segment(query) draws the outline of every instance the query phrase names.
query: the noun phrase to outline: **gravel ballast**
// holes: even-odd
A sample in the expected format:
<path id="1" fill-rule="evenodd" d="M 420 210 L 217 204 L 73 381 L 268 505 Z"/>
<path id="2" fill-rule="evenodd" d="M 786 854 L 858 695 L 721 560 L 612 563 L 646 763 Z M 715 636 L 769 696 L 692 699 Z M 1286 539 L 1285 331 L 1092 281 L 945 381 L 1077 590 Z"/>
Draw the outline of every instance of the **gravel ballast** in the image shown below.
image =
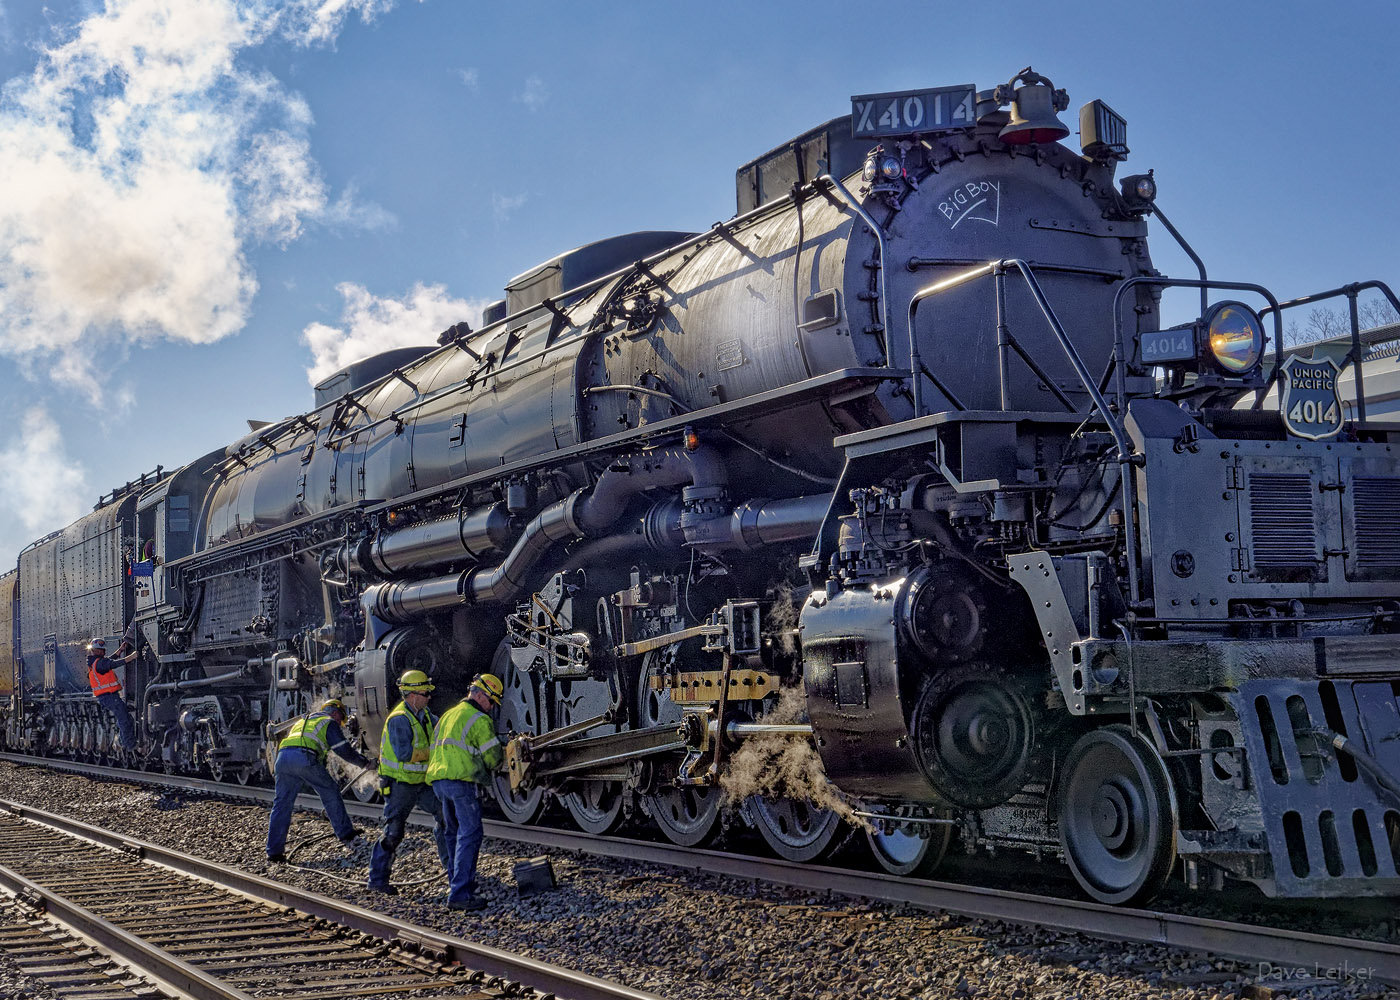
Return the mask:
<path id="1" fill-rule="evenodd" d="M 1136 997 L 1188 1000 L 1397 997 L 1400 993 L 1367 980 L 1364 969 L 1285 969 L 1214 960 L 1154 946 L 1100 941 L 1047 928 L 1027 928 L 902 907 L 815 896 L 749 881 L 565 852 L 551 854 L 559 888 L 535 896 L 518 898 L 510 869 L 531 849 L 488 837 L 478 866 L 488 909 L 466 915 L 446 909 L 445 881 L 428 831 L 412 827 L 398 854 L 393 874 L 400 896 L 373 895 L 363 888 L 375 829 L 351 852 L 338 845 L 320 814 L 296 812 L 288 841 L 291 865 L 268 865 L 264 855 L 268 808 L 0 762 L 0 796 L 395 915 L 409 922 L 681 1000 L 730 1000 L 734 998 L 927 1000 L 949 997 L 1061 1000 Z M 0 997 L 7 977 L 0 961 Z"/>

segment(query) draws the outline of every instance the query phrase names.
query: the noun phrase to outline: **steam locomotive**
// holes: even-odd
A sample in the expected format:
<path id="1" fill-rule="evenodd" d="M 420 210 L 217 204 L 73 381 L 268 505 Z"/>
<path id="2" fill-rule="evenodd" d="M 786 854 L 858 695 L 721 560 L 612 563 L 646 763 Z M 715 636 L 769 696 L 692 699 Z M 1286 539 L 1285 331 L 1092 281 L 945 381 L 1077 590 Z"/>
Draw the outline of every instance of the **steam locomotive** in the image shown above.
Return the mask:
<path id="1" fill-rule="evenodd" d="M 328 694 L 350 702 L 371 753 L 403 670 L 427 669 L 445 706 L 487 669 L 506 682 L 497 727 L 513 736 L 494 797 L 508 819 L 528 824 L 556 806 L 593 833 L 644 817 L 676 844 L 702 844 L 732 824 L 749 825 L 787 859 L 819 859 L 859 828 L 890 872 L 928 873 L 951 844 L 1063 857 L 1088 895 L 1115 904 L 1150 899 L 1175 869 L 1194 887 L 1243 879 L 1278 897 L 1400 894 L 1400 638 L 1400 426 L 1366 419 L 1364 385 L 1346 411 L 1337 386 L 1361 358 L 1284 356 L 1280 301 L 1258 284 L 1159 274 L 1147 253 L 1150 216 L 1197 259 L 1158 206 L 1153 173 L 1115 178 L 1127 154 L 1125 121 L 1099 100 L 1080 109 L 1080 150 L 1063 145 L 1068 96 L 1030 68 L 990 91 L 964 86 L 854 97 L 851 110 L 739 168 L 736 216 L 701 233 L 636 232 L 569 251 L 513 279 L 476 330 L 461 322 L 421 349 L 392 350 L 352 365 L 315 387 L 315 405 L 171 472 L 160 469 L 103 497 L 90 515 L 22 551 L 0 594 L 12 617 L 14 677 L 5 736 L 11 746 L 255 781 L 288 724 Z M 128 755 L 85 687 L 82 643 L 132 628 L 141 653 L 125 684 L 142 747 Z M 1163 328 L 1165 292 L 1201 303 L 1196 320 Z M 1322 293 L 1351 299 L 1382 284 L 1370 282 Z"/>

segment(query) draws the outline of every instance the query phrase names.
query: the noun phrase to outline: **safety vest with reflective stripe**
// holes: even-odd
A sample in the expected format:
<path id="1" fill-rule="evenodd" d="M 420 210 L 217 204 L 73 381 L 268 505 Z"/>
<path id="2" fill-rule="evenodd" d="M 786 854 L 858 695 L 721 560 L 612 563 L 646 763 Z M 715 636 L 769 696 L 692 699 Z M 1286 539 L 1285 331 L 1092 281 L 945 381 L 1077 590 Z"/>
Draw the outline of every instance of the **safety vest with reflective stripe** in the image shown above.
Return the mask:
<path id="1" fill-rule="evenodd" d="M 316 712 L 304 717 L 296 722 L 279 745 L 279 750 L 294 747 L 310 749 L 315 753 L 319 762 L 324 764 L 329 753 L 328 730 L 332 720 L 328 713 Z"/>
<path id="2" fill-rule="evenodd" d="M 108 658 L 103 657 L 92 661 L 89 667 L 89 680 L 93 695 L 98 696 L 109 693 L 121 692 L 121 685 L 115 673 L 115 667 Z M 97 671 L 98 664 L 107 664 L 108 670 L 101 672 Z"/>
<path id="3" fill-rule="evenodd" d="M 503 752 L 495 733 L 490 717 L 468 701 L 464 700 L 447 711 L 439 720 L 426 773 L 427 782 L 448 779 L 486 783 L 502 760 Z"/>
<path id="4" fill-rule="evenodd" d="M 431 747 L 436 719 L 425 708 L 423 722 L 419 720 L 404 702 L 400 702 L 390 714 L 384 724 L 380 745 L 379 775 L 410 784 L 420 784 L 426 782 L 427 761 L 400 761 L 397 757 L 390 735 L 390 723 L 394 718 L 402 716 L 409 720 L 413 737 L 414 756 L 421 756 L 418 752 L 423 751 L 425 756 Z"/>

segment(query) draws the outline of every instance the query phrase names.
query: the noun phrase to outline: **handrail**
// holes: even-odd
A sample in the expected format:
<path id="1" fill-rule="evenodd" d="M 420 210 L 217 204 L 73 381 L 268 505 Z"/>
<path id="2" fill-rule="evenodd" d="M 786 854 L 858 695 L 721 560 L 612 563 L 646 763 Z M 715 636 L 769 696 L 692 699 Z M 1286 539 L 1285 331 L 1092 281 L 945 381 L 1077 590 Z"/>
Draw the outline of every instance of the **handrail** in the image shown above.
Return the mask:
<path id="1" fill-rule="evenodd" d="M 1025 260 L 1011 258 L 991 262 L 935 283 L 917 291 L 911 299 L 909 313 L 909 338 L 915 417 L 923 415 L 920 375 L 921 363 L 914 326 L 918 306 L 923 300 L 988 275 L 994 276 L 1000 284 L 1008 270 L 1014 268 L 1020 273 L 1081 383 L 1108 424 L 1121 460 L 1132 453 L 1124 430 L 1098 388 L 1073 343 L 1068 336 L 1034 275 L 1032 265 Z M 1030 367 L 1042 378 L 1046 375 L 1024 352 L 1018 351 Z M 1006 365 L 1005 352 L 999 352 L 999 366 Z M 1008 341 L 1007 348 L 1019 346 Z M 1005 372 L 1001 372 L 1002 383 L 1005 384 Z M 1004 397 L 1002 409 L 1008 409 Z M 931 373 L 924 372 L 936 383 Z M 998 294 L 999 304 L 1004 296 Z"/>
<path id="2" fill-rule="evenodd" d="M 1125 551 L 1128 569 L 1130 598 L 1134 606 L 1139 600 L 1139 571 L 1135 542 L 1135 489 L 1131 466 L 1138 463 L 1119 417 L 1125 411 L 1122 393 L 1118 395 L 1116 411 L 1111 409 L 1056 315 L 1027 261 L 1019 259 L 1002 259 L 920 289 L 911 300 L 909 315 L 909 338 L 914 397 L 915 417 L 922 416 L 921 371 L 914 325 L 916 309 L 922 300 L 990 274 L 996 278 L 998 293 L 998 325 L 1002 325 L 1003 284 L 1006 272 L 1013 267 L 1018 270 L 1079 379 L 1108 427 L 1114 441 L 1122 482 Z M 998 350 L 998 359 L 1002 386 L 1006 388 L 1006 351 Z M 1038 366 L 1018 347 L 1018 352 L 1031 368 L 1043 377 Z M 1115 353 L 1119 335 L 1117 317 L 1120 298 L 1115 297 Z M 1002 409 L 1008 409 L 1003 388 Z M 1133 278 L 1124 283 L 1129 284 L 1139 279 Z M 1003 333 L 999 330 L 999 347 Z M 936 386 L 938 381 L 929 373 Z M 1017 346 L 1008 340 L 1007 346 Z"/>
<path id="3" fill-rule="evenodd" d="M 1238 283 L 1209 280 L 1179 279 L 1162 276 L 1140 275 L 1124 281 L 1117 290 L 1113 303 L 1114 343 L 1111 365 L 1115 381 L 1115 401 L 1120 413 L 1125 413 L 1127 404 L 1125 343 L 1122 319 L 1122 305 L 1124 297 L 1129 289 L 1138 285 L 1149 284 L 1165 287 L 1192 287 L 1201 289 L 1203 297 L 1210 288 L 1254 292 L 1277 306 L 1276 300 L 1266 288 L 1252 283 Z M 1131 544 L 1136 504 L 1136 483 L 1133 475 L 1123 475 L 1122 508 L 1129 546 L 1129 589 L 1130 609 L 1140 602 L 1139 576 L 1135 554 Z M 1277 358 L 1281 367 L 1282 351 L 1282 321 L 1275 315 Z"/>
<path id="4" fill-rule="evenodd" d="M 1348 297 L 1350 318 L 1352 346 L 1339 370 L 1339 374 L 1351 364 L 1355 364 L 1356 403 L 1358 420 L 1364 424 L 1366 417 L 1366 405 L 1363 376 L 1363 359 L 1357 303 L 1358 292 L 1370 288 L 1380 289 L 1396 311 L 1400 313 L 1400 301 L 1385 283 L 1377 280 L 1347 284 L 1334 289 L 1297 298 L 1281 304 L 1276 303 L 1261 312 L 1261 317 L 1270 312 L 1275 312 L 1276 325 L 1281 328 L 1281 314 L 1283 310 L 1322 301 L 1342 295 Z M 1276 371 L 1282 364 L 1281 348 Z M 1259 401 L 1263 398 L 1262 392 Z"/>
<path id="5" fill-rule="evenodd" d="M 883 230 L 869 214 L 860 202 L 845 187 L 840 180 L 829 174 L 822 174 L 817 183 L 826 183 L 838 191 L 850 209 L 864 221 L 875 237 L 880 254 L 878 274 L 880 290 L 879 294 L 880 322 L 886 346 L 886 365 L 890 365 L 889 350 L 892 334 L 889 329 L 888 320 L 885 269 L 888 261 L 885 247 Z M 794 267 L 798 267 L 798 262 L 794 261 Z M 917 380 L 917 369 L 914 376 Z"/>

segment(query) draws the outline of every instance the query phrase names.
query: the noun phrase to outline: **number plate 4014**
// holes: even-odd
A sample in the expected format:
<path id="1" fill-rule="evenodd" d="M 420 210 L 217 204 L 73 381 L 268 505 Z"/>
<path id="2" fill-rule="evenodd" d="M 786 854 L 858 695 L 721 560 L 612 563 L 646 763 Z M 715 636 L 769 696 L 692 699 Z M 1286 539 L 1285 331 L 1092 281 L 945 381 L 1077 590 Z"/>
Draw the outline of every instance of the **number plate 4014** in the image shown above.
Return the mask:
<path id="1" fill-rule="evenodd" d="M 1317 440 L 1333 436 L 1340 431 L 1343 421 L 1343 408 L 1338 385 L 1340 370 L 1334 361 L 1327 357 L 1305 360 L 1295 354 L 1283 364 L 1281 382 L 1282 389 L 1281 408 L 1286 428 L 1290 434 L 1310 440 Z"/>
<path id="2" fill-rule="evenodd" d="M 852 96 L 852 137 L 865 138 L 934 133 L 972 128 L 975 124 L 975 89 L 972 84 L 934 89 Z"/>

